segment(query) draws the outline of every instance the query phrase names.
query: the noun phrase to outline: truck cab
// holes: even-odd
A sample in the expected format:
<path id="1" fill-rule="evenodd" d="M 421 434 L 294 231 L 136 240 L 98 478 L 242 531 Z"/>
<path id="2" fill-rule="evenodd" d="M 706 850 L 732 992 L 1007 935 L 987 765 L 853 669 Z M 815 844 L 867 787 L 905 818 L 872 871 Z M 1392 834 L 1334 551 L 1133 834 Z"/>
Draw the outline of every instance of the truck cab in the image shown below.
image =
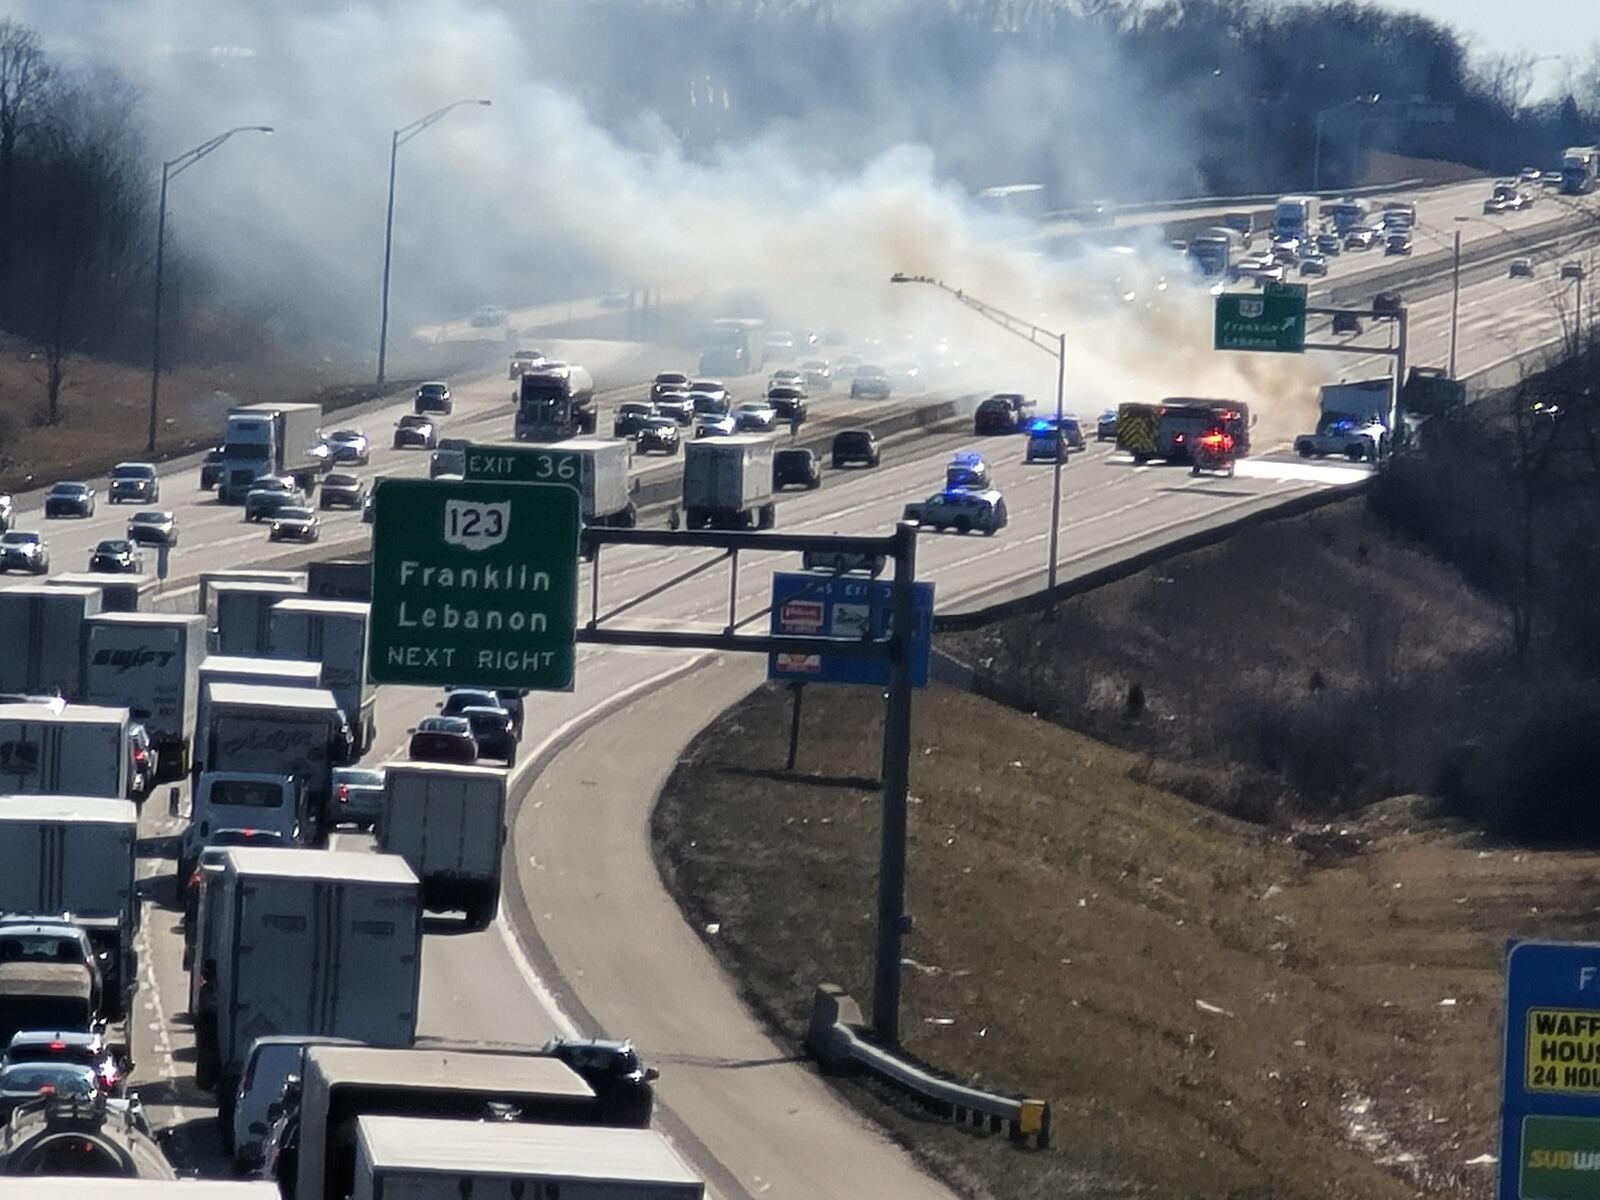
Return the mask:
<path id="1" fill-rule="evenodd" d="M 195 788 L 188 825 L 183 834 L 178 873 L 180 885 L 187 884 L 194 865 L 213 832 L 228 829 L 257 829 L 278 832 L 290 843 L 308 845 L 318 824 L 303 782 L 299 777 L 255 772 L 218 772 L 202 772 Z M 169 812 L 178 816 L 176 790 Z"/>

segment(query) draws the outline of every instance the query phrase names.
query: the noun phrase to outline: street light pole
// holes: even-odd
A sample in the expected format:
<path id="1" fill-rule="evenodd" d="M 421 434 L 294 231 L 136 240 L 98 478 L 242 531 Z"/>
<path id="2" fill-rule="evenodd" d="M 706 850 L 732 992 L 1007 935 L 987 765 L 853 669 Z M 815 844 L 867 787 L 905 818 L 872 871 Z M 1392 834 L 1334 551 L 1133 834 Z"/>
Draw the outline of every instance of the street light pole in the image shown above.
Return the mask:
<path id="1" fill-rule="evenodd" d="M 955 297 L 959 302 L 1032 345 L 1057 358 L 1058 370 L 1056 397 L 1056 426 L 1059 437 L 1064 414 L 1064 367 L 1066 352 L 1066 334 L 1050 331 L 999 309 L 929 276 L 913 276 L 898 272 L 891 276 L 891 283 L 917 283 L 935 287 Z M 1058 552 L 1061 493 L 1061 475 L 1067 453 L 1063 444 L 1058 440 L 1054 464 L 1052 504 L 1048 546 L 1047 589 L 1053 595 L 1058 581 Z"/>
<path id="2" fill-rule="evenodd" d="M 397 158 L 398 147 L 441 119 L 455 108 L 465 105 L 491 106 L 490 99 L 469 99 L 455 101 L 406 126 L 393 130 L 389 165 L 381 305 L 380 331 L 376 382 L 379 387 L 386 382 L 386 352 L 390 286 Z"/>
<path id="3" fill-rule="evenodd" d="M 1451 317 L 1449 351 L 1448 374 L 1453 381 L 1456 377 L 1458 324 L 1460 281 L 1461 246 L 1462 238 L 1461 231 L 1458 227 L 1454 232 Z"/>
<path id="4" fill-rule="evenodd" d="M 163 163 L 159 204 L 157 245 L 154 278 L 153 323 L 151 345 L 151 385 L 148 409 L 147 452 L 154 455 L 157 445 L 161 347 L 164 245 L 167 199 L 170 180 L 218 148 L 235 134 L 242 132 L 273 133 L 271 126 L 240 126 L 229 130 Z"/>

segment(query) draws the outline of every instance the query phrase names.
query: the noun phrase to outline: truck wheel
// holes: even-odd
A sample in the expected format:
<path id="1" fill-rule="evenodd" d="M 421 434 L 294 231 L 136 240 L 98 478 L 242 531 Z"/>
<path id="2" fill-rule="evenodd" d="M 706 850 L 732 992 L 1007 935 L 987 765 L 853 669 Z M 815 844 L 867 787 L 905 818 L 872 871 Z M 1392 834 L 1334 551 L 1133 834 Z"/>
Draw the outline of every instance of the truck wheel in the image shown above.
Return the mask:
<path id="1" fill-rule="evenodd" d="M 965 535 L 970 532 L 971 524 L 969 518 L 962 516 L 956 518 L 953 523 L 954 528 L 958 534 Z"/>
<path id="2" fill-rule="evenodd" d="M 1360 462 L 1366 459 L 1367 455 L 1366 448 L 1360 445 L 1352 445 L 1347 447 L 1346 454 L 1347 459 L 1352 462 Z"/>
<path id="3" fill-rule="evenodd" d="M 485 889 L 484 893 L 468 906 L 464 912 L 465 924 L 469 931 L 480 932 L 491 926 L 498 911 L 498 891 L 491 889 Z"/>
<path id="4" fill-rule="evenodd" d="M 617 527 L 627 529 L 635 528 L 637 524 L 637 508 L 631 501 L 619 516 L 616 523 Z"/>
<path id="5" fill-rule="evenodd" d="M 1133 460 L 1136 465 L 1143 465 L 1149 461 L 1150 455 L 1136 452 L 1132 454 Z"/>
<path id="6" fill-rule="evenodd" d="M 1296 452 L 1300 458 L 1308 459 L 1312 457 L 1313 452 L 1311 444 L 1303 441 L 1296 444 Z"/>
<path id="7" fill-rule="evenodd" d="M 195 1083 L 202 1091 L 211 1092 L 218 1086 L 219 1063 L 217 1063 L 215 1054 L 207 1047 L 202 1046 L 197 1048 L 197 1054 L 195 1070 Z"/>
<path id="8" fill-rule="evenodd" d="M 769 530 L 775 527 L 775 504 L 769 503 L 759 509 L 759 529 Z"/>

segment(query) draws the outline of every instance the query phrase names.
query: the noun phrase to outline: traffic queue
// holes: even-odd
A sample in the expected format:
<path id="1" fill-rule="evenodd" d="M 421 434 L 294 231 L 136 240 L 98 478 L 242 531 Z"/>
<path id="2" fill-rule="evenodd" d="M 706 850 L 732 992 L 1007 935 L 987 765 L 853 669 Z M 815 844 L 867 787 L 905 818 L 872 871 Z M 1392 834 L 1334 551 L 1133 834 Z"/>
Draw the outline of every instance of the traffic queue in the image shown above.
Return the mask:
<path id="1" fill-rule="evenodd" d="M 498 918 L 508 799 L 524 721 L 520 693 L 456 687 L 410 736 L 404 760 L 364 764 L 376 738 L 374 688 L 367 678 L 367 564 L 336 561 L 300 571 L 217 571 L 200 577 L 194 612 L 103 612 L 101 588 L 26 584 L 0 590 L 0 1038 L 0 1174 L 125 1176 L 159 1189 L 176 1176 L 136 1091 L 127 1028 L 148 970 L 141 964 L 140 807 L 128 798 L 130 726 L 147 727 L 167 792 L 172 887 L 160 876 L 151 903 L 181 912 L 196 1086 L 216 1097 L 219 1141 L 236 1174 L 259 1177 L 218 1195 L 272 1194 L 316 1200 L 392 1194 L 457 1196 L 507 1177 L 544 1195 L 606 1181 L 608 1196 L 701 1197 L 704 1185 L 652 1126 L 654 1072 L 627 1041 L 557 1039 L 545 1045 L 490 1045 L 419 1038 L 417 1020 L 426 938 L 485 928 Z M 466 1141 L 482 1153 L 464 1161 Z"/>

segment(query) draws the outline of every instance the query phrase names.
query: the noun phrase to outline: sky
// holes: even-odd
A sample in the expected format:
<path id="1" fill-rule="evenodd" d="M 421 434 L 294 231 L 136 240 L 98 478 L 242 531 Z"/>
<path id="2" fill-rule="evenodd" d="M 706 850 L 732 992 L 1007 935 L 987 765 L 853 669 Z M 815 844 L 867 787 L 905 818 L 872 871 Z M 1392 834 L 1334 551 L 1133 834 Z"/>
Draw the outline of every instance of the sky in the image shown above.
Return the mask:
<path id="1" fill-rule="evenodd" d="M 1475 55 L 1523 48 L 1539 56 L 1552 56 L 1536 65 L 1536 80 L 1532 99 L 1542 99 L 1557 93 L 1568 65 L 1567 55 L 1575 72 L 1589 56 L 1591 47 L 1600 42 L 1600 5 L 1591 0 L 1381 0 L 1384 7 L 1419 13 L 1449 25 L 1470 39 L 1470 48 Z"/>

